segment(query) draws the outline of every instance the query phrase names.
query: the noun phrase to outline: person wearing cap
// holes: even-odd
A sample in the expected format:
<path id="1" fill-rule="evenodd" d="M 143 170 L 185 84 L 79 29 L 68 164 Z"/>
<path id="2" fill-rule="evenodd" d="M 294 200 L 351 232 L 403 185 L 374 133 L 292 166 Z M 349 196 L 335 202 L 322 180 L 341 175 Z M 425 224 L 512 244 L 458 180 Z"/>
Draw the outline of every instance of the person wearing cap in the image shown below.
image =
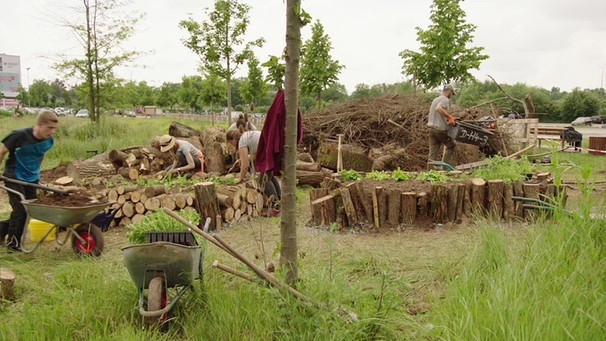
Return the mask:
<path id="1" fill-rule="evenodd" d="M 168 135 L 164 135 L 160 137 L 159 142 L 161 152 L 168 152 L 170 151 L 174 153 L 175 159 L 172 165 L 167 172 L 172 174 L 181 172 L 182 173 L 204 172 L 204 154 L 189 142 L 184 140 L 179 140 L 172 136 Z"/>
<path id="2" fill-rule="evenodd" d="M 450 164 L 454 150 L 455 144 L 453 139 L 448 136 L 449 126 L 456 126 L 454 117 L 449 113 L 450 107 L 450 98 L 454 95 L 456 95 L 454 88 L 451 84 L 448 84 L 443 87 L 441 94 L 432 101 L 429 112 L 428 126 L 429 128 L 429 153 L 428 162 L 439 161 L 438 156 L 439 150 L 443 144 L 445 147 L 445 151 L 443 157 L 443 162 Z"/>

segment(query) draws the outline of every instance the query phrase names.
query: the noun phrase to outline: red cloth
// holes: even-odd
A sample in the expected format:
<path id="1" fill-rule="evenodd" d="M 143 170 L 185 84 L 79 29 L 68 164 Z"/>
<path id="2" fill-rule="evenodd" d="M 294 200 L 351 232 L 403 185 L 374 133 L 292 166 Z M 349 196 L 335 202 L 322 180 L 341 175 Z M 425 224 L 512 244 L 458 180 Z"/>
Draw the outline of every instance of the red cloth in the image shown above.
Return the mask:
<path id="1" fill-rule="evenodd" d="M 256 172 L 267 172 L 272 171 L 272 175 L 280 175 L 282 168 L 282 156 L 284 149 L 286 115 L 286 111 L 284 99 L 284 92 L 281 88 L 276 94 L 272 103 L 267 112 L 258 145 L 254 163 Z M 297 143 L 300 143 L 302 138 L 302 119 L 299 109 L 296 117 L 298 122 Z"/>

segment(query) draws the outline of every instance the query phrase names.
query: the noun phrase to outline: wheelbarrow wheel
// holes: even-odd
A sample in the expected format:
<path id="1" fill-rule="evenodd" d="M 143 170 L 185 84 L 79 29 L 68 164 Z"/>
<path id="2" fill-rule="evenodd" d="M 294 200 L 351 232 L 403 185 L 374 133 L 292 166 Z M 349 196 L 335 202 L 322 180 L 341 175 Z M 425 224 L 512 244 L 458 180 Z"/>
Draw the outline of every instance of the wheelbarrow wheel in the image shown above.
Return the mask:
<path id="1" fill-rule="evenodd" d="M 103 250 L 104 246 L 104 238 L 102 232 L 99 227 L 93 224 L 81 224 L 75 229 L 75 233 L 85 240 L 87 242 L 83 242 L 79 239 L 72 235 L 72 248 L 74 252 L 78 255 L 83 256 L 100 256 Z"/>
<path id="2" fill-rule="evenodd" d="M 155 311 L 160 310 L 166 307 L 167 297 L 164 278 L 160 276 L 152 278 L 150 282 L 148 287 L 147 310 L 150 311 Z M 165 313 L 158 317 L 146 317 L 146 323 L 150 326 L 160 325 L 161 326 L 166 322 L 167 318 L 167 314 Z"/>

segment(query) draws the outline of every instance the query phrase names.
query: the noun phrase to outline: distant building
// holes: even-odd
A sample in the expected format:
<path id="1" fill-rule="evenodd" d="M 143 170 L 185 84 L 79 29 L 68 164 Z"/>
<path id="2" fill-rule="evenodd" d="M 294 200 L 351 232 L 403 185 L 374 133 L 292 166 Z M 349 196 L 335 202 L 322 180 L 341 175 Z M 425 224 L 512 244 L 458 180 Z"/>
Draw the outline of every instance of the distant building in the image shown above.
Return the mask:
<path id="1" fill-rule="evenodd" d="M 18 91 L 19 87 L 21 84 L 21 73 L 20 56 L 9 55 L 5 54 L 0 54 L 0 91 L 3 95 L 3 99 L 0 100 L 0 106 L 13 106 L 19 104 L 15 97 L 19 94 Z"/>

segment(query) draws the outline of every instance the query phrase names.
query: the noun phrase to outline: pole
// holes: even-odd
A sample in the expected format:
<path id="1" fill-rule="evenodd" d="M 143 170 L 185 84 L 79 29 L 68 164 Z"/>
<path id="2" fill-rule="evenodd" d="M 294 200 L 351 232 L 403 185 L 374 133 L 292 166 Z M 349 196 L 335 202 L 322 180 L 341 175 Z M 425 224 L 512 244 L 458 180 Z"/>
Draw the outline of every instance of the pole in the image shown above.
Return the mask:
<path id="1" fill-rule="evenodd" d="M 30 84 L 30 80 L 29 73 L 30 67 L 28 67 L 26 68 L 28 75 L 28 107 L 31 107 L 31 99 Z"/>

